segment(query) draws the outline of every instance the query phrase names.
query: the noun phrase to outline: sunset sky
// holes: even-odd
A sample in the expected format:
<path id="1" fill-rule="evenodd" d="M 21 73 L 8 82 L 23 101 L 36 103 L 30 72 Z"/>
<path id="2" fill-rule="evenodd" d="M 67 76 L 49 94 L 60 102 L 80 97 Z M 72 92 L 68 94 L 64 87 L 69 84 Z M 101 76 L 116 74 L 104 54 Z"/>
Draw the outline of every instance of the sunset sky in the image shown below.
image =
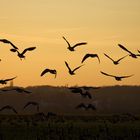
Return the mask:
<path id="1" fill-rule="evenodd" d="M 27 1 L 23 0 L 0 0 L 0 39 L 4 38 L 9 40 L 19 47 L 19 51 L 21 51 L 28 47 L 37 46 L 36 50 L 31 52 L 27 52 L 25 60 L 20 60 L 15 53 L 9 51 L 10 45 L 0 42 L 0 57 L 2 60 L 0 63 L 0 79 L 5 79 L 17 76 L 17 77 L 14 81 L 14 85 L 19 86 L 48 85 L 52 85 L 56 86 L 67 85 L 71 86 L 78 85 L 103 86 L 108 85 L 140 85 L 140 58 L 135 59 L 128 57 L 121 61 L 119 65 L 115 66 L 109 59 L 105 57 L 103 53 L 105 53 L 115 59 L 125 56 L 127 53 L 118 47 L 118 42 L 136 54 L 138 49 L 140 50 L 140 0 L 72 0 L 68 1 L 64 0 L 31 0 Z M 76 71 L 76 75 L 70 76 L 64 62 L 67 61 L 72 68 L 79 66 L 83 57 L 87 53 L 97 53 L 101 59 L 101 63 L 99 64 L 97 59 L 87 59 L 85 62 L 83 67 Z M 71 52 L 67 49 L 67 45 L 61 36 L 65 36 L 70 43 L 74 44 L 85 40 L 88 44 L 84 46 L 77 47 L 75 52 Z M 119 82 L 110 77 L 105 76 L 100 73 L 100 71 L 115 75 L 129 75 L 134 74 L 134 76 Z M 56 79 L 54 79 L 54 75 L 47 74 L 40 78 L 40 74 L 45 68 L 56 69 L 58 73 Z"/>

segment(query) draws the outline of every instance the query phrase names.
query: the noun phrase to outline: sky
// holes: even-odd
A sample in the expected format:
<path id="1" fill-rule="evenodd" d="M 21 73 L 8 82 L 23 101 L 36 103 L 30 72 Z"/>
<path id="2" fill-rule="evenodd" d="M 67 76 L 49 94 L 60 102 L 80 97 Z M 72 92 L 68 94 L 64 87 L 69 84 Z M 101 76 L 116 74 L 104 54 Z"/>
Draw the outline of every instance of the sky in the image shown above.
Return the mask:
<path id="1" fill-rule="evenodd" d="M 28 1 L 22 0 L 0 0 L 0 39 L 6 38 L 15 44 L 19 49 L 21 51 L 28 47 L 36 46 L 35 50 L 31 52 L 27 52 L 25 60 L 20 60 L 15 53 L 9 51 L 10 47 L 8 44 L 0 43 L 0 57 L 2 60 L 0 63 L 1 67 L 0 72 L 0 79 L 5 79 L 17 76 L 17 77 L 14 81 L 14 85 L 19 86 L 49 85 L 60 86 L 71 86 L 80 85 L 95 86 L 118 85 L 140 85 L 140 58 L 135 59 L 128 57 L 121 61 L 119 65 L 115 66 L 109 59 L 104 56 L 104 52 L 114 59 L 117 59 L 123 56 L 127 55 L 127 53 L 118 47 L 118 42 L 136 54 L 140 48 L 140 1 L 138 0 L 88 0 L 73 0 L 69 1 L 63 0 L 32 0 Z M 79 66 L 83 57 L 87 53 L 94 53 L 98 54 L 101 60 L 100 65 L 96 58 L 86 60 L 83 67 L 76 71 L 76 75 L 70 76 L 64 62 L 67 61 L 72 68 Z M 75 52 L 71 52 L 67 49 L 67 45 L 61 36 L 65 36 L 69 42 L 73 45 L 76 43 L 85 41 L 88 45 L 77 47 Z M 100 70 L 110 74 L 119 76 L 135 74 L 134 75 L 119 82 L 110 77 L 105 76 L 100 73 Z M 57 71 L 57 75 L 56 80 L 53 75 L 48 73 L 42 77 L 39 76 L 45 68 L 56 69 Z M 2 87 L 6 85 L 1 85 Z"/>

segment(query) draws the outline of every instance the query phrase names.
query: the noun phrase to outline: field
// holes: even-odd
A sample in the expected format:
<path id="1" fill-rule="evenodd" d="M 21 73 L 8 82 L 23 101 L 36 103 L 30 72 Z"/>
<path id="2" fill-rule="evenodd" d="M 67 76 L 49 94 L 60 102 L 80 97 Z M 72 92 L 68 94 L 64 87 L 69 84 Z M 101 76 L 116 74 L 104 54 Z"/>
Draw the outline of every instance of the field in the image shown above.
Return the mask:
<path id="1" fill-rule="evenodd" d="M 0 140 L 54 140 L 133 140 L 131 139 L 139 140 L 140 138 L 140 117 L 138 116 L 134 116 L 130 114 L 128 114 L 101 116 L 48 116 L 46 117 L 41 114 L 38 114 L 34 115 L 1 115 L 0 118 Z"/>

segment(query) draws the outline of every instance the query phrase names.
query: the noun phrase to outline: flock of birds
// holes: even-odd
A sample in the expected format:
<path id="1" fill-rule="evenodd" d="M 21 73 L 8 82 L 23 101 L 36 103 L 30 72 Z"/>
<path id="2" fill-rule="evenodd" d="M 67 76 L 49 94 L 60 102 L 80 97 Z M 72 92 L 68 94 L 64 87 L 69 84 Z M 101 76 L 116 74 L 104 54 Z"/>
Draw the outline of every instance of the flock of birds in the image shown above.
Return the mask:
<path id="1" fill-rule="evenodd" d="M 26 48 L 21 52 L 20 52 L 18 47 L 16 46 L 10 41 L 6 39 L 0 39 L 0 42 L 8 44 L 11 44 L 9 45 L 13 48 L 10 48 L 10 51 L 14 53 L 17 53 L 17 56 L 22 60 L 23 58 L 24 60 L 26 56 L 25 55 L 28 51 L 32 51 L 36 49 L 36 47 L 32 47 Z M 139 52 L 136 54 L 132 52 L 122 45 L 120 44 L 117 45 L 128 54 L 124 55 L 126 56 L 123 56 L 117 60 L 115 60 L 106 54 L 104 52 L 105 57 L 106 57 L 113 62 L 114 65 L 118 65 L 123 59 L 129 56 L 129 57 L 136 58 L 140 57 L 140 50 L 136 50 Z M 82 67 L 84 62 L 88 59 L 91 58 L 97 58 L 97 59 L 100 64 L 100 59 L 98 54 L 88 53 L 86 54 L 85 54 L 81 61 L 81 64 L 83 64 L 78 66 L 73 69 L 72 69 L 68 63 L 69 62 L 64 61 L 70 75 L 75 75 L 75 71 L 76 71 Z M 92 99 L 92 97 L 89 91 L 90 88 L 86 87 L 71 87 L 72 88 L 68 88 L 74 93 L 78 93 L 83 97 L 87 97 L 90 99 Z M 74 52 L 77 47 L 87 45 L 87 42 L 82 42 L 74 44 L 76 45 L 71 45 L 67 39 L 64 36 L 62 37 L 67 44 L 68 47 L 67 48 L 68 50 Z M 120 81 L 124 78 L 127 78 L 133 76 L 133 75 L 122 76 L 118 76 L 106 73 L 107 72 L 100 71 L 100 73 L 106 76 L 112 77 L 116 79 L 114 80 Z M 76 109 L 83 108 L 86 110 L 90 109 L 91 108 L 92 110 L 96 110 L 96 109 L 95 105 L 91 104 L 86 104 L 82 103 L 77 106 L 76 105 Z M 48 73 L 53 74 L 54 74 L 56 79 L 57 74 L 57 70 L 55 69 L 51 69 L 47 68 L 43 70 L 40 75 L 41 77 Z M 14 88 L 10 89 L 5 89 L 1 91 L 4 92 L 14 90 L 21 93 L 21 92 L 30 93 L 30 91 L 27 91 L 21 88 Z M 37 107 L 37 111 L 39 112 L 39 103 L 30 101 L 26 104 L 23 109 L 27 108 L 28 106 L 33 105 Z M 13 78 L 6 79 L 2 79 L 0 80 L 0 84 L 7 84 L 7 82 L 15 79 L 17 77 L 11 77 Z M 0 110 L 1 111 L 5 109 L 10 109 L 17 114 L 17 111 L 11 106 L 8 105 L 3 107 Z M 84 88 L 85 91 L 82 90 L 82 88 Z"/>

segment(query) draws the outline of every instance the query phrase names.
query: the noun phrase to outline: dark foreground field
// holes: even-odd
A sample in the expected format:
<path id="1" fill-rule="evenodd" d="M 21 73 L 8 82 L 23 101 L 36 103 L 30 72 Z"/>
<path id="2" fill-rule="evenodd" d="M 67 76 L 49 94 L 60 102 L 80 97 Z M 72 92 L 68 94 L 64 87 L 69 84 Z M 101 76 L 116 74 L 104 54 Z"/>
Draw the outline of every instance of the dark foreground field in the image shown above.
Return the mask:
<path id="1" fill-rule="evenodd" d="M 130 114 L 113 115 L 107 116 L 54 116 L 46 117 L 40 114 L 41 115 L 37 114 L 36 115 L 24 116 L 18 115 L 20 116 L 14 115 L 1 115 L 0 118 L 0 140 L 134 140 L 132 139 L 139 140 L 140 138 L 140 117 L 138 116 L 134 116 Z"/>

